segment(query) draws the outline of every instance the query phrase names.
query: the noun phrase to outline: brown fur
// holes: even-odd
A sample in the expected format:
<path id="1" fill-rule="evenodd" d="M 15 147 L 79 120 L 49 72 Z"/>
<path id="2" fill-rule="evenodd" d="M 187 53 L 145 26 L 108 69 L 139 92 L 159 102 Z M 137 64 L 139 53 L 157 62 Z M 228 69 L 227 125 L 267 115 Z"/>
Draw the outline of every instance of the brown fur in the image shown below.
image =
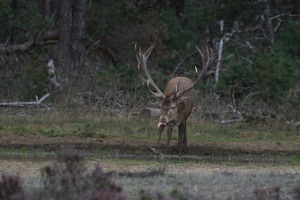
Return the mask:
<path id="1" fill-rule="evenodd" d="M 166 85 L 165 92 L 164 90 L 165 97 L 161 99 L 160 106 L 161 111 L 161 115 L 159 119 L 158 130 L 158 147 L 160 147 L 161 135 L 165 126 L 169 127 L 167 131 L 168 136 L 167 143 L 168 148 L 170 141 L 173 127 L 178 126 L 178 147 L 180 155 L 183 147 L 187 147 L 186 127 L 186 123 L 187 119 L 191 113 L 193 108 L 196 93 L 194 89 L 191 90 L 182 96 L 176 99 L 176 92 L 183 90 L 184 89 L 189 86 L 193 83 L 189 78 L 183 77 L 177 77 L 170 80 Z M 177 91 L 176 90 L 177 87 Z"/>

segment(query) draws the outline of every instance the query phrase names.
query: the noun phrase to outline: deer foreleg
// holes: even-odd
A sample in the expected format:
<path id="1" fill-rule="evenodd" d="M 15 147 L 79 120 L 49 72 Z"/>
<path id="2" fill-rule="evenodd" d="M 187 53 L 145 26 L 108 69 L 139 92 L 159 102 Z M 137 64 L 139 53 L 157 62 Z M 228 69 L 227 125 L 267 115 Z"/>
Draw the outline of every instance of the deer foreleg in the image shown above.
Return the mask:
<path id="1" fill-rule="evenodd" d="M 166 147 L 168 148 L 169 146 L 172 134 L 172 130 L 174 130 L 170 127 L 168 127 L 167 134 L 167 143 Z"/>
<path id="2" fill-rule="evenodd" d="M 157 143 L 157 147 L 160 148 L 161 137 L 164 127 L 165 126 L 160 126 L 158 129 L 158 136 Z"/>

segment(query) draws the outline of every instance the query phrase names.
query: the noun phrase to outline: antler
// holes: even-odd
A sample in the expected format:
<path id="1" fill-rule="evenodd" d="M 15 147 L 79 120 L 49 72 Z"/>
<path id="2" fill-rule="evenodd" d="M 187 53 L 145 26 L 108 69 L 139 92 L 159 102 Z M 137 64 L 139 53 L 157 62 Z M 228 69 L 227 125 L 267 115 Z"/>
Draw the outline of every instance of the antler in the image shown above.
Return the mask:
<path id="1" fill-rule="evenodd" d="M 203 77 L 206 74 L 207 70 L 213 61 L 213 52 L 211 48 L 208 48 L 206 45 L 206 51 L 207 57 L 206 61 L 204 55 L 200 49 L 195 45 L 195 46 L 201 57 L 202 63 L 202 69 L 200 73 L 199 73 L 197 68 L 195 66 L 195 70 L 198 76 L 195 82 L 194 82 L 189 86 L 186 88 L 182 90 L 177 92 L 174 97 L 175 99 L 179 98 L 185 94 L 187 92 L 194 88 L 199 82 Z"/>
<path id="2" fill-rule="evenodd" d="M 146 87 L 149 92 L 158 98 L 164 98 L 165 96 L 158 87 L 153 80 L 148 70 L 147 65 L 147 61 L 152 51 L 156 44 L 156 42 L 153 42 L 153 43 L 143 54 L 140 47 L 138 51 L 137 50 L 137 46 L 135 46 L 136 53 L 136 57 L 138 62 L 138 70 L 140 67 L 141 66 L 147 78 L 147 82 Z M 154 91 L 150 88 L 150 85 L 156 90 Z"/>

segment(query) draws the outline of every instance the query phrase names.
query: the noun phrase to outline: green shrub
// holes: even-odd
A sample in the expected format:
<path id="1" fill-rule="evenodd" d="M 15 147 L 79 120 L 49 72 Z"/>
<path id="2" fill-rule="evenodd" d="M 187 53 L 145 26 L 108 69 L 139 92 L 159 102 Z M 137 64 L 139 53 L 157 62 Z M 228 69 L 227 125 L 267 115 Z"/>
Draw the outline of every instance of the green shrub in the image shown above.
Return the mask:
<path id="1" fill-rule="evenodd" d="M 243 100 L 246 98 L 252 98 L 252 100 L 260 100 L 269 103 L 274 106 L 275 105 L 284 103 L 287 99 L 290 90 L 299 87 L 300 83 L 299 81 L 300 73 L 300 40 L 298 36 L 300 33 L 300 26 L 298 22 L 289 22 L 285 28 L 281 33 L 279 38 L 272 51 L 269 46 L 263 45 L 254 53 L 250 53 L 247 57 L 247 59 L 242 60 L 240 59 L 242 51 L 237 47 L 233 58 L 225 59 L 225 63 L 228 68 L 226 72 L 222 73 L 220 81 L 218 85 L 218 89 L 222 94 L 228 92 L 228 94 L 233 91 L 235 92 L 235 97 L 239 100 Z"/>

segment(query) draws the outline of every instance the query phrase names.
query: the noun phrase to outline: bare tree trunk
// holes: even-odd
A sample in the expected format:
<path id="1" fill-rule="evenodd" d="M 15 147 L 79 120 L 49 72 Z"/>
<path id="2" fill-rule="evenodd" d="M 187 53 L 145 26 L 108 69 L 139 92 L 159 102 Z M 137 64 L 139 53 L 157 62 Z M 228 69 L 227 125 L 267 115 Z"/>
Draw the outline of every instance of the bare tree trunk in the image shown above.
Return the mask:
<path id="1" fill-rule="evenodd" d="M 47 19 L 51 18 L 51 12 L 52 14 L 51 5 L 51 0 L 39 0 L 38 3 L 40 12 L 43 17 L 43 18 Z"/>
<path id="2" fill-rule="evenodd" d="M 71 0 L 62 0 L 60 5 L 60 9 L 59 30 L 59 49 L 58 62 L 61 73 L 62 72 L 63 76 L 65 76 L 71 66 L 71 54 L 70 50 L 71 44 L 71 38 L 70 36 L 72 24 L 72 11 Z"/>
<path id="3" fill-rule="evenodd" d="M 272 46 L 273 46 L 275 41 L 274 36 L 274 31 L 273 24 L 271 18 L 271 0 L 269 0 L 267 3 L 266 13 L 267 15 L 267 23 L 269 31 L 270 37 L 270 39 L 269 39 Z"/>
<path id="4" fill-rule="evenodd" d="M 219 75 L 221 66 L 222 58 L 223 47 L 224 41 L 224 36 L 222 36 L 220 40 L 219 46 L 218 49 L 218 56 L 216 69 L 215 74 L 215 83 L 217 84 L 219 81 Z M 220 23 L 220 31 L 223 35 L 224 25 L 224 20 L 221 20 Z"/>
<path id="5" fill-rule="evenodd" d="M 87 13 L 89 2 L 88 0 L 74 0 L 73 5 L 73 14 L 74 12 L 73 19 L 73 24 L 71 33 L 72 43 L 72 50 L 73 70 L 78 71 L 83 64 L 84 59 L 85 61 L 86 52 L 85 48 L 86 40 L 87 17 Z"/>
<path id="6" fill-rule="evenodd" d="M 87 16 L 87 12 L 89 5 L 90 0 L 62 0 L 60 7 L 59 32 L 59 56 L 58 61 L 60 68 L 61 73 L 62 71 L 62 76 L 71 78 L 78 73 L 85 59 L 86 53 L 85 49 L 86 41 Z"/>
<path id="7" fill-rule="evenodd" d="M 185 5 L 185 1 L 183 0 L 178 0 L 173 2 L 176 16 L 178 19 L 182 17 L 184 13 Z"/>

